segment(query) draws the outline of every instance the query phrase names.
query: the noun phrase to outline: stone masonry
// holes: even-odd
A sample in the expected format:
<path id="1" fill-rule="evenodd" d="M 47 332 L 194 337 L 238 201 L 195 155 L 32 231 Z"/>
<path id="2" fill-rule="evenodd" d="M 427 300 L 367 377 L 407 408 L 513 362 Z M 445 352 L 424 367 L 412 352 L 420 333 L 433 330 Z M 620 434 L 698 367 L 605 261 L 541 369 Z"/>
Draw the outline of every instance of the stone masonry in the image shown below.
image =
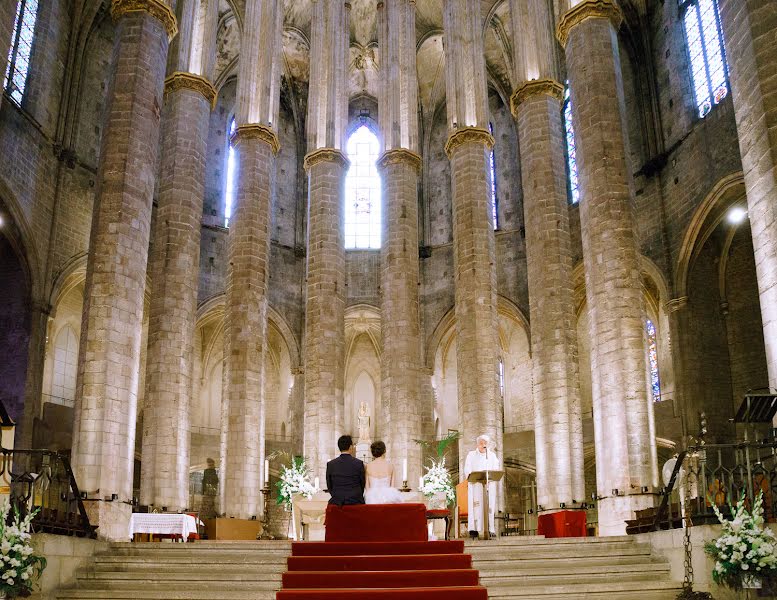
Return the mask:
<path id="1" fill-rule="evenodd" d="M 157 163 L 160 119 L 164 81 L 164 68 L 169 39 L 176 31 L 175 17 L 167 6 L 157 0 L 143 2 L 113 2 L 113 16 L 117 22 L 116 67 L 102 148 L 89 253 L 79 363 L 72 455 L 79 487 L 93 497 L 104 498 L 116 493 L 119 502 L 89 502 L 101 536 L 115 539 L 126 536 L 130 505 L 122 503 L 131 499 L 141 335 L 152 204 Z"/>
<path id="2" fill-rule="evenodd" d="M 763 326 L 770 389 L 777 390 L 777 139 L 774 132 L 777 127 L 777 80 L 773 74 L 777 60 L 777 5 L 769 0 L 720 0 L 720 10 L 729 63 L 735 113 L 747 195 L 748 211 L 752 234 Z"/>
<path id="3" fill-rule="evenodd" d="M 585 502 L 583 457 L 583 438 L 578 374 L 576 320 L 572 283 L 572 262 L 564 148 L 564 133 L 561 115 L 562 86 L 558 82 L 546 79 L 528 82 L 517 90 L 512 99 L 521 150 L 524 199 L 533 373 L 535 444 L 537 471 L 537 503 L 546 510 L 558 509 L 561 502 L 571 507 L 573 501 Z"/>
<path id="4" fill-rule="evenodd" d="M 204 36 L 206 44 L 194 52 L 191 43 L 195 20 L 204 29 L 217 19 L 217 1 L 211 0 L 205 3 L 179 3 L 181 30 L 170 49 L 168 63 L 173 72 L 165 81 L 159 196 L 149 269 L 151 278 L 145 400 L 140 503 L 170 510 L 186 509 L 189 505 L 190 428 L 194 366 L 194 340 L 199 272 L 201 218 L 205 179 L 205 154 L 210 114 L 217 92 L 206 76 L 211 76 L 215 51 L 214 36 Z M 203 13 L 196 13 L 196 8 L 204 8 Z"/>
<path id="5" fill-rule="evenodd" d="M 502 429 L 500 399 L 498 388 L 499 343 L 498 339 L 494 225 L 491 216 L 491 185 L 489 160 L 494 141 L 488 130 L 488 113 L 484 61 L 477 59 L 483 54 L 483 43 L 478 4 L 471 0 L 457 0 L 445 3 L 444 13 L 446 49 L 446 94 L 450 133 L 445 149 L 451 164 L 451 176 L 455 285 L 455 305 L 458 371 L 467 375 L 458 379 L 458 397 L 463 449 L 473 446 L 478 435 L 488 433 L 501 451 Z"/>
<path id="6" fill-rule="evenodd" d="M 308 208 L 305 330 L 303 347 L 305 372 L 304 451 L 313 473 L 324 481 L 326 462 L 337 455 L 336 439 L 343 431 L 344 406 L 345 296 L 344 205 L 344 178 L 349 163 L 343 152 L 348 103 L 347 78 L 350 3 L 317 1 L 313 5 L 313 27 L 311 45 L 311 70 L 308 105 L 307 129 L 308 151 L 304 163 L 308 178 Z"/>
<path id="7" fill-rule="evenodd" d="M 422 472 L 420 446 L 413 441 L 421 438 L 422 408 L 420 398 L 420 379 L 421 343 L 418 299 L 419 277 L 418 236 L 418 178 L 422 160 L 418 153 L 418 119 L 407 117 L 416 111 L 418 84 L 416 74 L 415 43 L 415 3 L 410 0 L 387 0 L 378 7 L 382 63 L 389 72 L 381 78 L 380 119 L 385 151 L 379 162 L 383 184 L 384 207 L 381 258 L 382 396 L 385 419 L 383 426 L 388 434 L 388 458 L 393 461 L 398 482 L 402 459 L 408 460 L 408 482 L 417 482 Z"/>
<path id="8" fill-rule="evenodd" d="M 558 27 L 559 38 L 566 53 L 576 139 L 581 192 L 580 221 L 583 248 L 587 303 L 590 321 L 592 383 L 600 534 L 613 535 L 625 533 L 625 520 L 632 517 L 633 511 L 652 505 L 654 496 L 640 492 L 645 485 L 650 493 L 656 482 L 655 463 L 655 445 L 652 423 L 652 399 L 647 397 L 644 308 L 632 206 L 632 183 L 624 125 L 624 97 L 616 29 L 621 17 L 619 9 L 609 0 L 585 0 L 563 16 Z"/>

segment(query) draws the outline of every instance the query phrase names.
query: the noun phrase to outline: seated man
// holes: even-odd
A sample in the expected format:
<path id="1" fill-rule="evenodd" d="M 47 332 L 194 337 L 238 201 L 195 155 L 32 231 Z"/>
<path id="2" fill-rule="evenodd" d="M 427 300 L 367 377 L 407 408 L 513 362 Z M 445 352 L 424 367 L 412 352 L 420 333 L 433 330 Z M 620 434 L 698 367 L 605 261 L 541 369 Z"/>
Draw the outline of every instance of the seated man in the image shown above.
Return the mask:
<path id="1" fill-rule="evenodd" d="M 328 462 L 326 470 L 326 484 L 331 497 L 328 503 L 340 506 L 346 505 L 364 504 L 365 472 L 364 462 L 354 457 L 355 450 L 351 436 L 343 435 L 338 440 L 338 448 L 341 452 L 340 456 Z"/>

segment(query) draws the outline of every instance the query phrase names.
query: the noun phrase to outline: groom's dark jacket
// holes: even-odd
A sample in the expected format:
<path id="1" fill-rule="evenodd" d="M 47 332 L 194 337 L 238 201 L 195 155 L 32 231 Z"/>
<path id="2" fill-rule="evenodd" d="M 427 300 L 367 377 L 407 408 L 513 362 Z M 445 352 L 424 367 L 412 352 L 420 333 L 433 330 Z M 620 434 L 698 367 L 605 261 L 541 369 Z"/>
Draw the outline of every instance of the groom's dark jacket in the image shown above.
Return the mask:
<path id="1" fill-rule="evenodd" d="M 365 472 L 364 462 L 344 452 L 338 457 L 328 462 L 326 472 L 326 484 L 331 497 L 329 504 L 343 505 L 364 504 Z"/>

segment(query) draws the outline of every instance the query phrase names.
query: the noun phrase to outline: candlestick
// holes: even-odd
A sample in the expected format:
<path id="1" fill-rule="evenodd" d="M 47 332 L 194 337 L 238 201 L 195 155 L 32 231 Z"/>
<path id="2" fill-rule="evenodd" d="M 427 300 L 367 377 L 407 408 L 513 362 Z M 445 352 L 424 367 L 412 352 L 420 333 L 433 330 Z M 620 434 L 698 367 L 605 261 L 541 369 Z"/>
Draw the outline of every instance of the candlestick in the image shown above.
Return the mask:
<path id="1" fill-rule="evenodd" d="M 264 465 L 264 479 L 265 485 L 269 485 L 269 460 L 265 458 Z"/>
<path id="2" fill-rule="evenodd" d="M 407 481 L 408 477 L 408 467 L 407 458 L 403 458 L 403 469 L 402 474 L 403 472 L 402 479 L 403 481 Z"/>

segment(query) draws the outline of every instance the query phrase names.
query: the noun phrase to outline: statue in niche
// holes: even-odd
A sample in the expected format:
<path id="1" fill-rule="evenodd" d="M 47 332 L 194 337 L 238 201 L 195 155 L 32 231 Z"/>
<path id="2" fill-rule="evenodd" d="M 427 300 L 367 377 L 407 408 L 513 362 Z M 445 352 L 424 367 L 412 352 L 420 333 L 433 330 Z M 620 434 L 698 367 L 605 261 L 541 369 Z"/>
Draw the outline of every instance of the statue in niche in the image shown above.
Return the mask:
<path id="1" fill-rule="evenodd" d="M 358 423 L 359 429 L 358 442 L 370 442 L 370 419 L 368 407 L 366 401 L 361 401 L 358 417 Z"/>

